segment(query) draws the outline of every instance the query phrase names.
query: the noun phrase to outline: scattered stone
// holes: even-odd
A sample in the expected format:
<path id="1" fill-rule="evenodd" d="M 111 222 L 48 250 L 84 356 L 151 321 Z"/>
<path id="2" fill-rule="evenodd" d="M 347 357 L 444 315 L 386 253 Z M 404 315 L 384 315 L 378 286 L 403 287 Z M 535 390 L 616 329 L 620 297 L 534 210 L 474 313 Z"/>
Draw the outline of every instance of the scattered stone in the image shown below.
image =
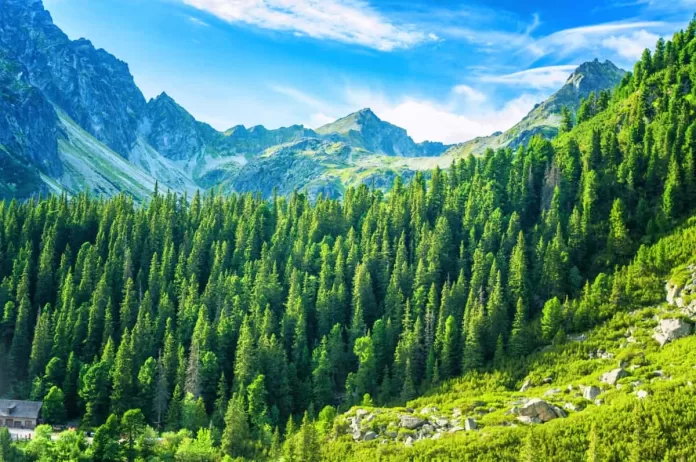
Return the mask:
<path id="1" fill-rule="evenodd" d="M 557 406 L 553 405 L 552 404 L 552 408 L 558 417 L 562 418 L 566 418 L 567 417 L 567 413 L 561 408 Z"/>
<path id="2" fill-rule="evenodd" d="M 617 368 L 603 374 L 600 379 L 601 382 L 606 383 L 613 386 L 617 384 L 618 380 L 622 378 L 627 376 L 628 374 L 626 370 L 622 368 Z"/>
<path id="3" fill-rule="evenodd" d="M 553 377 L 547 377 L 542 380 L 542 384 L 549 384 L 553 382 Z"/>
<path id="4" fill-rule="evenodd" d="M 367 411 L 363 409 L 358 409 L 356 412 L 356 416 L 359 418 L 361 418 L 368 414 L 368 411 Z"/>
<path id="5" fill-rule="evenodd" d="M 519 414 L 519 408 L 516 406 L 515 406 L 509 410 L 504 414 L 506 415 L 515 415 Z"/>
<path id="6" fill-rule="evenodd" d="M 404 428 L 411 429 L 411 430 L 419 428 L 427 422 L 425 420 L 411 415 L 400 415 L 400 426 Z"/>
<path id="7" fill-rule="evenodd" d="M 520 393 L 523 393 L 527 391 L 531 386 L 531 380 L 527 378 L 520 389 Z"/>
<path id="8" fill-rule="evenodd" d="M 546 391 L 543 396 L 546 397 L 550 397 L 555 395 L 561 392 L 561 390 L 557 388 L 553 388 Z"/>
<path id="9" fill-rule="evenodd" d="M 396 439 L 398 435 L 398 433 L 393 431 L 388 431 L 384 433 L 385 436 L 392 439 Z"/>
<path id="10" fill-rule="evenodd" d="M 636 392 L 636 395 L 638 399 L 643 399 L 647 397 L 648 396 L 648 392 L 645 390 L 640 390 Z"/>
<path id="11" fill-rule="evenodd" d="M 371 441 L 377 438 L 378 436 L 375 432 L 371 431 L 367 431 L 363 438 L 363 441 Z"/>
<path id="12" fill-rule="evenodd" d="M 579 409 L 579 407 L 573 403 L 567 402 L 564 404 L 564 408 L 571 411 L 578 411 Z"/>
<path id="13" fill-rule="evenodd" d="M 542 422 L 547 422 L 559 417 L 565 417 L 565 413 L 559 408 L 551 405 L 545 401 L 540 399 L 532 399 L 519 409 L 519 413 L 520 417 L 529 417 L 533 419 L 536 418 Z M 562 412 L 556 412 L 560 410 Z"/>
<path id="14" fill-rule="evenodd" d="M 589 386 L 584 388 L 583 393 L 583 398 L 587 399 L 587 400 L 591 401 L 595 400 L 597 396 L 601 395 L 601 390 L 599 387 L 595 386 Z"/>
<path id="15" fill-rule="evenodd" d="M 466 430 L 463 427 L 459 426 L 454 426 L 456 427 L 452 427 L 449 431 L 450 433 L 454 433 Z"/>
<path id="16" fill-rule="evenodd" d="M 599 406 L 603 405 L 604 402 L 603 399 L 596 399 L 595 401 L 595 405 Z"/>
<path id="17" fill-rule="evenodd" d="M 675 300 L 679 295 L 681 291 L 681 287 L 677 285 L 667 281 L 665 288 L 667 292 L 666 301 L 671 305 L 675 305 Z"/>
<path id="18" fill-rule="evenodd" d="M 435 420 L 435 425 L 439 427 L 446 427 L 449 425 L 449 421 L 448 420 L 443 418 L 440 418 Z"/>
<path id="19" fill-rule="evenodd" d="M 368 414 L 364 419 L 365 422 L 368 423 L 372 422 L 375 418 L 376 417 L 375 414 Z"/>
<path id="20" fill-rule="evenodd" d="M 475 420 L 471 418 L 466 418 L 464 422 L 465 426 L 465 428 L 467 431 L 476 430 L 477 428 L 477 424 Z"/>
<path id="21" fill-rule="evenodd" d="M 660 321 L 654 332 L 653 338 L 662 346 L 674 340 L 690 335 L 692 331 L 692 326 L 682 319 L 674 318 L 672 319 L 664 319 Z"/>
<path id="22" fill-rule="evenodd" d="M 354 440 L 357 441 L 361 439 L 361 433 L 358 429 L 358 431 L 354 431 L 352 434 Z"/>
<path id="23" fill-rule="evenodd" d="M 631 371 L 634 371 L 640 368 L 642 366 L 635 364 L 628 367 L 630 368 L 627 368 Z"/>
<path id="24" fill-rule="evenodd" d="M 427 406 L 429 407 L 424 407 L 421 411 L 420 410 L 421 414 L 432 414 L 438 412 L 439 410 L 437 407 L 433 406 Z"/>
<path id="25" fill-rule="evenodd" d="M 413 444 L 413 438 L 410 436 L 406 438 L 405 443 L 406 446 L 412 446 Z"/>
<path id="26" fill-rule="evenodd" d="M 452 414 L 453 418 L 457 418 L 461 416 L 461 410 L 458 408 L 454 408 L 452 412 Z"/>
<path id="27" fill-rule="evenodd" d="M 442 435 L 440 432 L 436 432 L 431 438 L 433 440 L 437 440 L 441 439 Z"/>
<path id="28" fill-rule="evenodd" d="M 644 383 L 640 380 L 636 380 L 638 381 L 631 382 L 631 384 L 634 388 L 637 387 L 638 387 Z"/>

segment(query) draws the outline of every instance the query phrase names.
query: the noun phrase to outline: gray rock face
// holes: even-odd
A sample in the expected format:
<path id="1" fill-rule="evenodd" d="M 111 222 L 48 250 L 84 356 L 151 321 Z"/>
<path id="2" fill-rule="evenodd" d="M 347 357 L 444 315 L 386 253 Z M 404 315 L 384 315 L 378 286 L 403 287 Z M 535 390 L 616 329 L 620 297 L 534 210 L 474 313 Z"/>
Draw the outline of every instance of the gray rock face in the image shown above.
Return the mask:
<path id="1" fill-rule="evenodd" d="M 468 418 L 464 420 L 465 428 L 468 431 L 476 430 L 478 428 L 475 420 L 471 418 Z"/>
<path id="2" fill-rule="evenodd" d="M 58 119 L 54 108 L 38 89 L 31 84 L 27 76 L 28 70 L 19 62 L 3 58 L 0 49 L 0 115 L 0 144 L 4 148 L 0 155 L 11 156 L 21 163 L 31 163 L 44 173 L 55 176 L 63 173 L 62 165 L 58 156 L 57 136 L 58 132 Z"/>
<path id="3" fill-rule="evenodd" d="M 599 387 L 595 386 L 589 386 L 584 388 L 583 393 L 583 398 L 584 398 L 590 401 L 594 401 L 601 393 L 601 389 Z"/>
<path id="4" fill-rule="evenodd" d="M 565 413 L 559 408 L 551 405 L 545 401 L 540 399 L 532 399 L 518 409 L 519 417 L 530 418 L 533 422 L 535 419 L 543 423 L 561 417 L 565 417 Z"/>
<path id="5" fill-rule="evenodd" d="M 613 386 L 617 384 L 618 380 L 628 375 L 628 372 L 621 368 L 617 368 L 603 374 L 600 379 L 601 382 L 606 383 Z"/>
<path id="6" fill-rule="evenodd" d="M 692 331 L 692 326 L 687 322 L 682 319 L 675 318 L 677 319 L 664 319 L 660 321 L 654 332 L 653 338 L 662 346 L 674 340 L 690 335 Z"/>
<path id="7" fill-rule="evenodd" d="M 411 430 L 419 428 L 423 426 L 427 422 L 423 419 L 410 415 L 400 415 L 400 427 L 406 428 Z"/>
<path id="8" fill-rule="evenodd" d="M 52 102 L 61 108 L 84 129 L 118 153 L 127 154 L 135 141 L 139 116 L 145 105 L 145 99 L 135 83 L 127 65 L 103 50 L 98 50 L 86 39 L 72 41 L 56 26 L 40 1 L 14 0 L 2 0 L 0 7 L 3 13 L 0 17 L 0 49 L 26 67 L 30 83 L 37 88 Z"/>

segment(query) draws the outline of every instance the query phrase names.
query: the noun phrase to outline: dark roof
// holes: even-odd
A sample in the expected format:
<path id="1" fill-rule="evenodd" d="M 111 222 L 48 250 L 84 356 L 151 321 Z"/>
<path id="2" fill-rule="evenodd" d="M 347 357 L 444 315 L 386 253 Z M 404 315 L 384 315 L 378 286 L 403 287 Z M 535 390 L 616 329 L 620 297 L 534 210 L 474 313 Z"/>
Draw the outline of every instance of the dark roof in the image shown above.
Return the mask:
<path id="1" fill-rule="evenodd" d="M 37 419 L 42 406 L 42 402 L 31 401 L 11 400 L 0 399 L 0 417 L 17 418 L 24 418 Z"/>

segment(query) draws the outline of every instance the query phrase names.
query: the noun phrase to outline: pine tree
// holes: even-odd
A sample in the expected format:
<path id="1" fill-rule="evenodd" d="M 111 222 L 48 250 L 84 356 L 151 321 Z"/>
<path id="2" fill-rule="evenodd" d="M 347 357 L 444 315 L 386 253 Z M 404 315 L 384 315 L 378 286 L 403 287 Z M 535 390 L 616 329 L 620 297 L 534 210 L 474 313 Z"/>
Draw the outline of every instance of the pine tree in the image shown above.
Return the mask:
<path id="1" fill-rule="evenodd" d="M 222 435 L 221 446 L 222 451 L 231 457 L 245 457 L 249 455 L 249 451 L 248 444 L 250 440 L 250 433 L 244 399 L 242 395 L 235 393 L 229 401 L 227 411 L 225 417 L 225 428 Z"/>

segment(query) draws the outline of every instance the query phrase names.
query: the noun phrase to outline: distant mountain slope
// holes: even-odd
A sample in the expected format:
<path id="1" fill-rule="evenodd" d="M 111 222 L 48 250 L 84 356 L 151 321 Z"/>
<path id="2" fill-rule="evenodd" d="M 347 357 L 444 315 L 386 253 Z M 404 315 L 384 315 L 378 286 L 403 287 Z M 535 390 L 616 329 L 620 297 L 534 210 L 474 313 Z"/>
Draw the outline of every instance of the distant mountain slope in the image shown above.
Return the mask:
<path id="1" fill-rule="evenodd" d="M 546 100 L 539 104 L 517 124 L 503 133 L 498 133 L 484 137 L 479 137 L 451 148 L 447 153 L 457 156 L 482 153 L 487 148 L 509 147 L 514 149 L 525 144 L 535 135 L 539 134 L 549 139 L 557 135 L 561 120 L 561 110 L 565 106 L 572 112 L 577 111 L 583 98 L 587 98 L 591 93 L 598 93 L 602 90 L 611 89 L 618 84 L 626 73 L 608 60 L 603 63 L 596 59 L 594 61 L 583 63 L 570 75 L 564 86 Z"/>
<path id="2" fill-rule="evenodd" d="M 539 132 L 548 137 L 555 135 L 560 108 L 564 105 L 576 110 L 582 96 L 614 85 L 624 73 L 610 63 L 586 63 L 573 74 L 566 85 L 506 134 L 478 139 L 454 147 L 435 142 L 415 143 L 404 129 L 382 120 L 366 108 L 315 130 L 298 125 L 276 129 L 236 126 L 222 133 L 197 119 L 165 92 L 147 102 L 134 81 L 127 64 L 83 39 L 71 41 L 54 23 L 40 0 L 0 0 L 0 109 L 5 116 L 0 122 L 0 194 L 4 197 L 24 197 L 48 190 L 73 194 L 83 190 L 109 195 L 124 191 L 143 201 L 158 181 L 161 188 L 187 193 L 214 188 L 227 192 L 259 191 L 268 196 L 274 189 L 282 194 L 303 188 L 313 197 L 320 193 L 339 198 L 347 186 L 365 183 L 388 190 L 397 174 L 409 177 L 416 171 L 449 165 L 454 157 L 483 151 L 486 147 L 517 146 Z"/>
<path id="3" fill-rule="evenodd" d="M 413 157 L 422 156 L 436 156 L 441 154 L 446 150 L 446 146 L 441 143 L 428 142 L 423 144 L 416 144 L 408 135 L 406 130 L 379 119 L 370 109 L 366 108 L 329 124 L 322 126 L 316 130 L 320 135 L 334 136 L 353 145 L 374 153 L 391 156 Z"/>

